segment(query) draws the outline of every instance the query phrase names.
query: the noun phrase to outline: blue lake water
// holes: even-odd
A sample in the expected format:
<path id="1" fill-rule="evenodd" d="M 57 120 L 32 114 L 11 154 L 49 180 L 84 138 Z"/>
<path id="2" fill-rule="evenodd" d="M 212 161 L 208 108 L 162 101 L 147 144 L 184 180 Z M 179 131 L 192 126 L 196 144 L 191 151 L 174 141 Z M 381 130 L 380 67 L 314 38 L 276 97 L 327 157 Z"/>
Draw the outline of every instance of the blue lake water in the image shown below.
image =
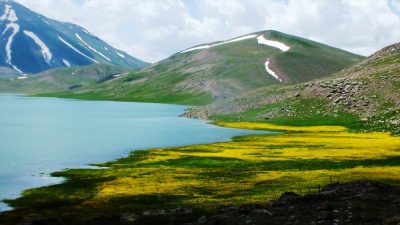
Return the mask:
<path id="1" fill-rule="evenodd" d="M 61 182 L 62 178 L 54 178 L 47 176 L 51 172 L 68 168 L 74 168 L 85 167 L 89 164 L 109 161 L 124 156 L 133 150 L 144 149 L 156 147 L 169 147 L 229 140 L 233 136 L 258 133 L 253 131 L 224 128 L 211 125 L 205 121 L 178 117 L 184 110 L 185 106 L 161 104 L 102 101 L 89 101 L 49 98 L 25 97 L 27 96 L 0 94 L 0 200 L 8 198 L 15 198 L 25 189 Z M 0 212 L 9 209 L 5 204 L 0 204 Z"/>

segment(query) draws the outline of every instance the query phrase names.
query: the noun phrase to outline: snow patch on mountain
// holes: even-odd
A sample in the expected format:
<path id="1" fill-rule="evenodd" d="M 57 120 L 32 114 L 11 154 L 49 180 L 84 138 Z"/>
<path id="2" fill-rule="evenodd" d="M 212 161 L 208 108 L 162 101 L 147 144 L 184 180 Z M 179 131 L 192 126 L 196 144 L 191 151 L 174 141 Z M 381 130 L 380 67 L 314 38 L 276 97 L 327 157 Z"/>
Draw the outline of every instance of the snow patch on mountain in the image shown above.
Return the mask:
<path id="1" fill-rule="evenodd" d="M 112 60 L 106 56 L 102 53 L 98 51 L 97 52 L 98 54 L 107 60 L 111 62 Z"/>
<path id="2" fill-rule="evenodd" d="M 93 59 L 80 51 L 80 50 L 77 49 L 65 40 L 59 36 L 58 35 L 58 39 L 66 45 L 81 55 L 92 61 L 96 63 L 100 63 L 94 59 Z"/>
<path id="3" fill-rule="evenodd" d="M 37 35 L 30 31 L 24 30 L 24 34 L 32 39 L 41 49 L 42 55 L 45 60 L 47 64 L 48 62 L 49 66 L 52 59 L 52 54 L 49 49 L 45 44 Z"/>
<path id="4" fill-rule="evenodd" d="M 123 58 L 124 58 L 126 57 L 122 54 L 118 52 L 116 52 L 116 54 Z"/>
<path id="5" fill-rule="evenodd" d="M 72 66 L 71 65 L 70 62 L 65 59 L 62 59 L 63 63 L 68 67 Z"/>
<path id="6" fill-rule="evenodd" d="M 79 35 L 80 34 L 75 33 L 75 36 L 87 47 L 91 50 L 98 54 L 107 60 L 111 62 L 111 59 L 107 57 L 99 51 L 98 51 L 83 40 Z"/>
<path id="7" fill-rule="evenodd" d="M 3 15 L 0 17 L 0 21 L 9 20 L 7 21 L 14 22 L 18 21 L 18 18 L 15 12 L 10 5 L 6 5 L 5 7 L 5 11 Z"/>
<path id="8" fill-rule="evenodd" d="M 244 36 L 233 39 L 219 43 L 212 45 L 212 47 L 224 44 L 226 44 L 230 43 L 244 40 L 254 38 L 257 36 L 255 35 L 247 35 L 245 36 Z"/>
<path id="9" fill-rule="evenodd" d="M 46 20 L 42 18 L 42 21 L 45 22 L 45 23 L 50 25 L 50 23 Z"/>
<path id="10" fill-rule="evenodd" d="M 218 43 L 211 45 L 204 45 L 191 48 L 190 48 L 186 50 L 180 52 L 183 53 L 184 53 L 196 50 L 205 49 L 221 45 L 230 43 L 244 40 L 254 38 L 258 35 L 251 34 L 249 35 L 244 36 L 229 40 Z"/>
<path id="11" fill-rule="evenodd" d="M 11 7 L 8 5 L 6 5 L 5 8 L 4 14 L 0 17 L 0 21 L 3 21 L 7 19 L 9 14 L 10 10 Z"/>
<path id="12" fill-rule="evenodd" d="M 25 76 L 20 76 L 16 78 L 19 80 L 27 79 L 29 77 Z"/>
<path id="13" fill-rule="evenodd" d="M 268 58 L 267 61 L 265 63 L 265 68 L 268 73 L 281 82 L 282 82 L 282 79 L 280 78 L 279 77 L 269 66 L 270 61 L 269 60 Z"/>
<path id="14" fill-rule="evenodd" d="M 200 46 L 194 47 L 180 52 L 183 53 L 184 53 L 196 50 L 207 49 L 213 46 L 210 45 L 202 45 L 204 46 Z"/>
<path id="15" fill-rule="evenodd" d="M 277 48 L 284 52 L 288 51 L 291 48 L 283 43 L 276 41 L 265 39 L 263 35 L 261 35 L 257 37 L 258 43 L 258 44 L 262 44 Z"/>
<path id="16" fill-rule="evenodd" d="M 1 21 L 7 20 L 11 22 L 6 25 L 6 29 L 2 32 L 2 36 L 6 34 L 8 30 L 12 29 L 12 34 L 8 37 L 5 48 L 6 52 L 6 63 L 12 67 L 15 70 L 21 73 L 23 72 L 18 68 L 18 67 L 13 64 L 12 63 L 12 51 L 11 47 L 15 36 L 19 31 L 20 30 L 20 26 L 15 22 L 18 21 L 17 15 L 10 5 L 6 5 L 4 14 L 1 17 Z"/>
<path id="17" fill-rule="evenodd" d="M 90 35 L 90 32 L 89 32 L 85 29 L 82 28 L 82 31 L 89 35 Z"/>
<path id="18" fill-rule="evenodd" d="M 17 24 L 12 22 L 12 23 L 7 24 L 6 28 L 3 32 L 2 35 L 6 35 L 4 34 L 10 29 L 12 29 L 13 30 L 11 35 L 8 37 L 6 45 L 6 63 L 10 65 L 14 69 L 21 73 L 23 72 L 19 69 L 13 64 L 12 63 L 12 51 L 11 47 L 15 36 L 19 31 L 20 30 L 20 26 Z"/>

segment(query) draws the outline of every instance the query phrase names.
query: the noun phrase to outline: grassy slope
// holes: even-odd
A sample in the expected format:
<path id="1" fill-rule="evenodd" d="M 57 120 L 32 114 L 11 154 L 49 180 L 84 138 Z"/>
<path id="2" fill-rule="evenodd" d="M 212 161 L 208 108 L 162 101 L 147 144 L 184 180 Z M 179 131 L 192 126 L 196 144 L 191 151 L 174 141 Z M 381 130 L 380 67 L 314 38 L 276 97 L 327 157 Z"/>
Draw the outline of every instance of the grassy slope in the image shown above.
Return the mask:
<path id="1" fill-rule="evenodd" d="M 12 224 L 27 219 L 46 217 L 59 217 L 70 222 L 78 220 L 82 221 L 97 215 L 110 215 L 128 213 L 140 213 L 145 210 L 178 207 L 192 207 L 204 210 L 212 209 L 221 204 L 235 204 L 264 202 L 277 197 L 283 192 L 292 191 L 304 194 L 317 191 L 318 186 L 338 181 L 343 182 L 358 179 L 374 179 L 400 185 L 399 175 L 400 169 L 400 155 L 398 149 L 400 138 L 391 136 L 386 133 L 348 133 L 344 127 L 298 127 L 280 126 L 263 123 L 223 123 L 219 125 L 239 128 L 287 131 L 283 134 L 240 136 L 229 142 L 133 152 L 129 157 L 103 164 L 108 168 L 98 169 L 75 169 L 54 173 L 55 176 L 63 176 L 69 178 L 62 184 L 25 191 L 22 198 L 6 201 L 18 210 L 0 215 L 0 219 L 5 224 Z"/>
<path id="2" fill-rule="evenodd" d="M 400 69 L 400 44 L 395 44 L 375 54 L 366 60 L 358 64 L 332 76 L 315 81 L 283 87 L 278 86 L 258 89 L 244 94 L 238 97 L 215 103 L 211 105 L 189 111 L 187 115 L 209 118 L 219 121 L 260 121 L 279 124 L 298 125 L 343 125 L 358 130 L 386 130 L 400 134 L 400 79 L 399 75 Z"/>
<path id="3" fill-rule="evenodd" d="M 78 67 L 58 68 L 49 70 L 38 74 L 29 76 L 27 79 L 19 80 L 15 77 L 11 78 L 0 78 L 0 92 L 10 92 L 14 93 L 16 92 L 31 93 L 38 93 L 60 91 L 67 90 L 72 87 L 76 87 L 94 84 L 101 80 L 106 78 L 113 74 L 118 74 L 126 72 L 127 70 L 104 64 L 95 64 L 93 65 Z"/>
<path id="4" fill-rule="evenodd" d="M 90 87 L 69 92 L 50 94 L 54 96 L 93 99 L 106 99 L 130 101 L 162 102 L 201 105 L 240 94 L 257 88 L 280 83 L 265 71 L 264 63 L 267 58 L 271 59 L 272 66 L 282 77 L 285 84 L 308 80 L 334 73 L 361 60 L 360 56 L 305 39 L 273 31 L 258 32 L 266 38 L 283 42 L 292 47 L 290 51 L 283 53 L 278 49 L 258 44 L 255 38 L 218 46 L 207 49 L 175 54 L 169 58 L 158 63 L 151 67 L 106 84 L 96 85 Z"/>

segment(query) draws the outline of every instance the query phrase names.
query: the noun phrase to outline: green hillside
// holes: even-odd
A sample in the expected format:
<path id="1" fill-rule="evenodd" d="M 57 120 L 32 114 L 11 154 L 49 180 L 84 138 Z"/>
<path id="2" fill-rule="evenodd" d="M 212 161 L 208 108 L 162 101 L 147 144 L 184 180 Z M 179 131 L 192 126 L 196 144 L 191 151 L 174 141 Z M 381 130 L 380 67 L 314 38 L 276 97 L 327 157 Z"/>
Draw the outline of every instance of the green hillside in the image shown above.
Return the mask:
<path id="1" fill-rule="evenodd" d="M 388 131 L 400 134 L 400 42 L 380 50 L 365 60 L 347 69 L 328 77 L 309 82 L 282 87 L 278 86 L 266 88 L 260 88 L 237 97 L 218 102 L 207 106 L 190 110 L 186 115 L 195 117 L 208 118 L 225 121 L 260 121 L 279 124 L 294 125 L 343 125 L 358 130 Z"/>
<path id="2" fill-rule="evenodd" d="M 69 92 L 50 94 L 55 96 L 91 99 L 105 99 L 131 101 L 160 102 L 188 104 L 205 104 L 238 95 L 257 88 L 279 84 L 289 84 L 319 78 L 339 71 L 344 68 L 356 63 L 364 57 L 302 38 L 273 31 L 263 31 L 228 40 L 227 43 L 217 42 L 203 45 L 216 45 L 212 47 L 190 51 L 186 50 L 176 54 L 150 67 L 104 84 L 93 85 L 88 88 L 79 89 Z M 290 47 L 289 51 L 283 51 L 278 48 L 258 43 L 259 36 L 272 41 L 278 42 Z M 279 80 L 267 72 L 265 63 L 268 59 L 269 68 L 278 75 Z"/>
<path id="3" fill-rule="evenodd" d="M 94 65 L 61 68 L 51 69 L 35 75 L 29 75 L 26 77 L 0 77 L 0 92 L 8 92 L 13 93 L 17 92 L 22 93 L 36 94 L 40 93 L 70 90 L 87 85 L 91 85 L 114 78 L 127 72 L 128 70 L 104 64 L 92 64 Z"/>

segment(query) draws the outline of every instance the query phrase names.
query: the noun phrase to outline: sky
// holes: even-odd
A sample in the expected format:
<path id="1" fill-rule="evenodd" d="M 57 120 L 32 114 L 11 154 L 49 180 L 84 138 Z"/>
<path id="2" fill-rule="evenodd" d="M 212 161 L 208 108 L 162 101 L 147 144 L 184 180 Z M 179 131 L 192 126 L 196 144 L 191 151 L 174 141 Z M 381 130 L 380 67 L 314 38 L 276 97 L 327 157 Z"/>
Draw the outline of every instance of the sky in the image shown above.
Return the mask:
<path id="1" fill-rule="evenodd" d="M 125 51 L 135 57 L 150 62 L 155 62 L 163 59 L 177 52 L 198 44 L 228 39 L 253 32 L 264 30 L 275 30 L 313 40 L 359 54 L 367 56 L 383 47 L 400 41 L 400 0 L 15 0 L 29 8 L 50 18 L 80 25 L 115 47 Z"/>

